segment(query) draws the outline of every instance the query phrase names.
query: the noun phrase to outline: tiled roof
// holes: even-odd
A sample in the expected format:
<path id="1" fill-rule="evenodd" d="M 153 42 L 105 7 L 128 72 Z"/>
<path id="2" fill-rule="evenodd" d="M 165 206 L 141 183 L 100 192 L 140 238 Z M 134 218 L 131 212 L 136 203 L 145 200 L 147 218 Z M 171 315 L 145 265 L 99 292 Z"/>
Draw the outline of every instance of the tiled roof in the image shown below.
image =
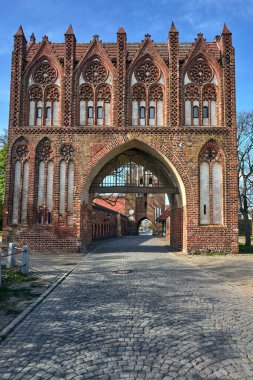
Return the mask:
<path id="1" fill-rule="evenodd" d="M 168 206 L 166 210 L 158 217 L 157 221 L 159 222 L 166 221 L 166 220 L 170 215 L 170 206 Z"/>
<path id="2" fill-rule="evenodd" d="M 127 57 L 129 61 L 133 60 L 138 53 L 141 47 L 141 42 L 137 43 L 127 43 Z M 117 56 L 117 43 L 107 43 L 101 43 L 108 55 L 111 60 L 116 60 Z M 179 43 L 179 59 L 184 61 L 189 54 L 193 46 L 193 43 Z M 76 60 L 79 61 L 82 59 L 87 51 L 90 44 L 88 43 L 76 43 Z M 168 63 L 168 44 L 159 42 L 154 44 L 159 53 L 165 62 Z M 58 59 L 63 59 L 65 51 L 65 43 L 51 43 L 52 49 Z M 34 56 L 41 46 L 42 42 L 34 44 L 28 48 L 28 53 L 27 60 L 30 61 Z M 218 47 L 216 42 L 208 42 L 207 44 L 210 49 L 216 57 L 218 60 L 220 56 L 220 51 Z"/>
<path id="3" fill-rule="evenodd" d="M 111 210 L 115 212 L 121 213 L 121 214 L 125 215 L 125 199 L 123 198 L 118 198 L 120 199 L 116 200 L 116 203 L 114 204 L 109 203 L 103 199 L 97 198 L 93 200 L 93 204 L 101 206 L 109 210 Z"/>

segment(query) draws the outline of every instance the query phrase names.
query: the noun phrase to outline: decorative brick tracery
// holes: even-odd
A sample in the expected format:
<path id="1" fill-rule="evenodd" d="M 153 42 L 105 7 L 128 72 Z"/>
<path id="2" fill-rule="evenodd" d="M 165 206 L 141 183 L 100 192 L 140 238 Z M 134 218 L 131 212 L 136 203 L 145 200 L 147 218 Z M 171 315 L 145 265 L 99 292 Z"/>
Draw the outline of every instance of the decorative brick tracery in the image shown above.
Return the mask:
<path id="1" fill-rule="evenodd" d="M 193 84 L 189 84 L 185 86 L 185 90 L 184 94 L 185 100 L 199 100 L 200 98 L 200 89 L 198 85 Z"/>
<path id="2" fill-rule="evenodd" d="M 43 99 L 43 89 L 38 85 L 32 85 L 29 89 L 30 101 L 42 101 Z"/>
<path id="3" fill-rule="evenodd" d="M 211 69 L 206 60 L 202 59 L 203 58 L 199 58 L 193 62 L 190 66 L 188 70 L 188 75 L 191 80 L 195 83 L 201 85 L 208 82 L 212 79 L 213 74 Z"/>
<path id="4" fill-rule="evenodd" d="M 56 70 L 50 62 L 40 62 L 35 68 L 33 72 L 33 77 L 35 82 L 44 86 L 45 86 L 49 84 L 53 84 L 57 78 L 57 72 Z"/>
<path id="5" fill-rule="evenodd" d="M 52 158 L 53 151 L 50 139 L 44 138 L 38 145 L 36 149 L 36 159 L 38 160 L 47 161 Z"/>
<path id="6" fill-rule="evenodd" d="M 139 101 L 147 99 L 146 98 L 146 87 L 142 84 L 135 84 L 132 90 L 132 99 L 135 100 Z"/>
<path id="7" fill-rule="evenodd" d="M 213 140 L 209 140 L 202 148 L 199 155 L 199 163 L 203 162 L 207 162 L 209 163 L 214 162 L 216 161 L 221 162 L 222 158 L 222 152 L 220 148 L 218 147 L 217 143 Z"/>
<path id="8" fill-rule="evenodd" d="M 79 100 L 85 100 L 83 101 L 93 100 L 94 98 L 94 91 L 91 85 L 89 84 L 82 84 L 79 89 Z"/>
<path id="9" fill-rule="evenodd" d="M 14 143 L 12 150 L 12 157 L 14 160 L 14 161 L 18 159 L 21 160 L 23 160 L 28 159 L 29 155 L 29 144 L 27 140 L 25 138 L 21 137 Z"/>
<path id="10" fill-rule="evenodd" d="M 155 84 L 151 86 L 149 92 L 149 99 L 152 100 L 158 101 L 159 100 L 163 100 L 163 90 L 162 85 L 159 84 Z"/>
<path id="11" fill-rule="evenodd" d="M 106 80 L 108 76 L 108 72 L 102 63 L 96 60 L 93 61 L 88 63 L 85 67 L 83 72 L 84 78 L 86 81 L 91 83 L 94 85 L 96 85 Z"/>
<path id="12" fill-rule="evenodd" d="M 215 85 L 211 84 L 210 84 L 203 86 L 203 100 L 214 100 L 214 102 L 217 98 L 217 93 Z"/>
<path id="13" fill-rule="evenodd" d="M 138 81 L 149 84 L 156 82 L 159 78 L 160 76 L 160 72 L 157 66 L 148 58 L 145 59 L 145 60 L 140 63 L 139 64 L 136 69 L 135 71 L 135 75 Z"/>
<path id="14" fill-rule="evenodd" d="M 68 161 L 69 160 L 72 158 L 73 158 L 74 152 L 74 146 L 73 148 L 72 144 L 63 144 L 60 148 L 60 153 L 63 158 Z"/>
<path id="15" fill-rule="evenodd" d="M 48 86 L 45 91 L 45 100 L 48 101 L 59 101 L 60 99 L 60 95 L 59 88 L 57 86 L 51 85 L 53 86 Z"/>
<path id="16" fill-rule="evenodd" d="M 101 100 L 109 102 L 111 101 L 111 93 L 110 86 L 107 84 L 101 84 L 97 87 L 96 92 L 96 96 L 97 100 Z"/>

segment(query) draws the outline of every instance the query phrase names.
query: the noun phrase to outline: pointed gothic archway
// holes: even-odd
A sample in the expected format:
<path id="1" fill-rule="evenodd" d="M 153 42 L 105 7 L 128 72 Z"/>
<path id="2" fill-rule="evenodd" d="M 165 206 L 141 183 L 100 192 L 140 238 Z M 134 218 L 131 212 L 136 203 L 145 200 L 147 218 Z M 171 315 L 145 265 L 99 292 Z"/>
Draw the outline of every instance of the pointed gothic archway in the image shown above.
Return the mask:
<path id="1" fill-rule="evenodd" d="M 148 145 L 138 140 L 132 140 L 111 150 L 94 165 L 85 182 L 81 196 L 81 215 L 80 232 L 82 246 L 85 247 L 92 241 L 91 214 L 92 201 L 96 193 L 104 194 L 121 193 L 144 193 L 142 194 L 153 193 L 159 194 L 163 193 L 168 195 L 171 207 L 171 245 L 175 248 L 181 250 L 186 250 L 186 194 L 183 182 L 178 172 L 173 164 L 162 154 Z"/>

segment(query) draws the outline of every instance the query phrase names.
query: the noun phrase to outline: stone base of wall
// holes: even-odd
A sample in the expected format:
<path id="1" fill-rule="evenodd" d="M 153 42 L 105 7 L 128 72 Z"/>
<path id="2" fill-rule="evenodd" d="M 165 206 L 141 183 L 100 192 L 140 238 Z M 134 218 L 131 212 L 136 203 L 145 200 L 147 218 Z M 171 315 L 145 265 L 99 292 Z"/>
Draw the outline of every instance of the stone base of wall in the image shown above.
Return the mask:
<path id="1" fill-rule="evenodd" d="M 3 241 L 6 242 L 14 242 L 20 245 L 28 244 L 31 253 L 75 253 L 80 251 L 80 242 L 77 238 L 75 228 L 57 228 L 52 225 L 34 225 L 33 228 L 26 226 L 21 226 L 9 228 L 4 230 Z"/>

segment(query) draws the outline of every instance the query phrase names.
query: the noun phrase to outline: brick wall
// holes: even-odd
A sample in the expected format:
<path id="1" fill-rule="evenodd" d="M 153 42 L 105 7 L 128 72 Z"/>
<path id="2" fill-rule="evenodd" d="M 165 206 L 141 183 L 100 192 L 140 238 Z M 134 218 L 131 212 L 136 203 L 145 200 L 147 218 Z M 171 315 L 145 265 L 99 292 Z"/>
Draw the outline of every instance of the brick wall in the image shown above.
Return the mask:
<path id="1" fill-rule="evenodd" d="M 235 77 L 234 54 L 230 31 L 225 27 L 216 42 L 206 42 L 201 34 L 193 44 L 179 44 L 178 39 L 178 32 L 173 24 L 170 34 L 169 44 L 155 44 L 147 35 L 142 43 L 127 43 L 125 31 L 120 29 L 117 35 L 117 43 L 102 44 L 97 36 L 88 44 L 76 44 L 73 30 L 69 29 L 63 44 L 51 44 L 45 36 L 39 45 L 33 37 L 28 45 L 21 28 L 15 36 L 12 69 L 9 136 L 9 148 L 7 168 L 4 219 L 4 240 L 15 239 L 28 242 L 31 246 L 45 251 L 54 249 L 72 252 L 80 246 L 84 248 L 92 241 L 92 236 L 102 236 L 108 229 L 104 223 L 92 223 L 91 195 L 89 189 L 93 180 L 105 163 L 125 150 L 134 148 L 149 154 L 150 160 L 157 159 L 178 190 L 177 201 L 171 211 L 171 244 L 177 248 L 191 252 L 204 250 L 237 252 L 238 221 L 237 166 L 235 105 Z M 218 126 L 184 126 L 184 96 L 183 79 L 186 72 L 196 72 L 191 70 L 199 56 L 207 62 L 207 77 L 210 73 L 215 76 L 217 83 L 217 104 Z M 79 115 L 78 89 L 81 72 L 87 67 L 95 56 L 110 74 L 111 106 L 111 126 L 78 126 Z M 223 157 L 223 226 L 201 226 L 199 216 L 199 158 L 203 148 L 210 140 L 214 141 L 219 155 Z M 45 57 L 58 74 L 58 84 L 60 95 L 58 126 L 27 126 L 29 103 L 28 82 Z M 163 76 L 164 125 L 160 127 L 152 126 L 133 127 L 131 117 L 131 80 L 133 72 L 145 81 L 143 74 L 143 67 L 151 62 L 156 73 Z M 12 226 L 14 179 L 14 166 L 17 159 L 23 164 L 27 160 L 29 164 L 29 183 L 26 225 Z M 38 192 L 38 160 L 44 160 L 46 166 L 50 159 L 53 163 L 53 208 L 51 214 L 51 224 L 39 225 L 37 200 Z M 66 194 L 64 213 L 59 213 L 60 193 L 60 164 L 62 160 L 74 162 L 74 185 L 73 210 L 69 212 Z M 40 148 L 43 137 L 49 140 L 50 149 L 46 152 Z M 21 212 L 22 198 L 22 182 L 19 194 L 19 221 Z M 115 228 L 115 221 L 112 217 L 109 230 Z M 45 216 L 49 214 L 45 203 L 42 210 Z M 72 225 L 66 222 L 72 217 Z M 145 84 L 148 93 L 149 84 Z"/>

